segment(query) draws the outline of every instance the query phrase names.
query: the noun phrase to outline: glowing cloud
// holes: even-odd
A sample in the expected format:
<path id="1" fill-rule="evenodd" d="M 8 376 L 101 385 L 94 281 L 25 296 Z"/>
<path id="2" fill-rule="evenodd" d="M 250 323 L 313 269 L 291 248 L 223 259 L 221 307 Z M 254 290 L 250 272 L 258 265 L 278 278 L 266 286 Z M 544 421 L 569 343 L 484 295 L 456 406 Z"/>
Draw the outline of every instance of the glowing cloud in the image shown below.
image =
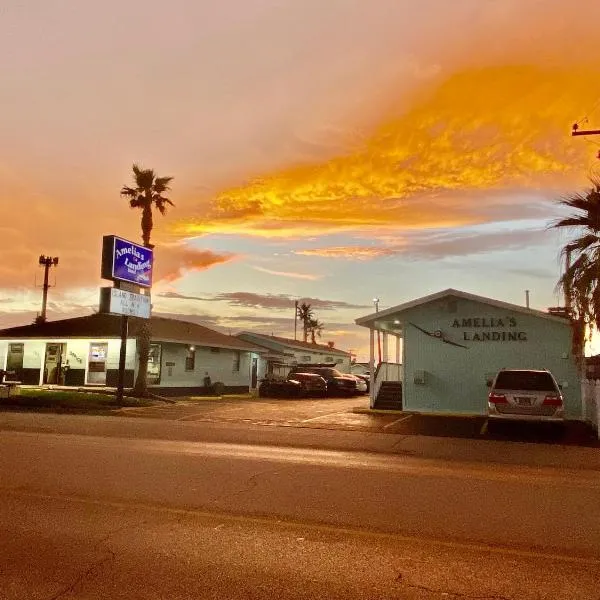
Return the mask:
<path id="1" fill-rule="evenodd" d="M 570 137 L 569 125 L 584 107 L 593 105 L 600 95 L 600 68 L 590 67 L 575 69 L 559 67 L 502 66 L 462 70 L 447 78 L 414 102 L 411 109 L 384 123 L 364 146 L 355 152 L 320 164 L 296 166 L 258 179 L 245 186 L 229 189 L 217 195 L 213 217 L 184 224 L 181 229 L 187 233 L 216 232 L 220 231 L 263 236 L 306 236 L 321 232 L 357 229 L 447 227 L 488 222 L 497 214 L 498 194 L 503 191 L 528 190 L 539 194 L 540 188 L 555 190 L 580 183 L 586 173 L 581 169 L 590 153 L 587 145 Z"/>

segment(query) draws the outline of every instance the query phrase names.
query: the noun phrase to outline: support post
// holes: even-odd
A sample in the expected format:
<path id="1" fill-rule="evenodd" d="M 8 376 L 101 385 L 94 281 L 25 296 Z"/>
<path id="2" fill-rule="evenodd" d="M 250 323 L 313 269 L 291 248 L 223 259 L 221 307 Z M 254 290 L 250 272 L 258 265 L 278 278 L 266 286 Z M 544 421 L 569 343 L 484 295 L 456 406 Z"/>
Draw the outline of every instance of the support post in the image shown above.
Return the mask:
<path id="1" fill-rule="evenodd" d="M 388 332 L 384 331 L 382 335 L 383 339 L 383 362 L 389 362 L 389 337 Z"/>
<path id="2" fill-rule="evenodd" d="M 374 408 L 375 399 L 374 395 L 375 381 L 375 359 L 374 344 L 375 342 L 374 329 L 370 328 L 370 346 L 369 344 L 370 352 L 369 366 L 370 378 L 369 388 L 370 400 L 370 408 Z"/>
<path id="3" fill-rule="evenodd" d="M 124 392 L 124 384 L 126 361 L 126 352 L 128 333 L 128 316 L 124 315 L 121 318 L 121 340 L 119 362 L 117 392 L 117 403 L 122 404 Z"/>
<path id="4" fill-rule="evenodd" d="M 400 336 L 396 336 L 396 364 L 400 364 L 400 346 L 401 338 Z"/>

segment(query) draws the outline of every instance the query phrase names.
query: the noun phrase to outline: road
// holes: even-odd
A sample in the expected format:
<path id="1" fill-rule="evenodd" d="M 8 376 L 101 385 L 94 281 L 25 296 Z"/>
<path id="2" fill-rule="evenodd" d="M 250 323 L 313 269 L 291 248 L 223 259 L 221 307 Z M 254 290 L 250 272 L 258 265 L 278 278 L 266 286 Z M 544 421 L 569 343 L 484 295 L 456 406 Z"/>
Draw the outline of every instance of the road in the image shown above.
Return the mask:
<path id="1" fill-rule="evenodd" d="M 193 441 L 33 431 L 0 431 L 0 599 L 43 598 L 403 598 L 600 598 L 600 519 L 597 512 L 600 476 L 596 470 L 457 462 L 357 451 L 286 447 L 227 441 Z"/>

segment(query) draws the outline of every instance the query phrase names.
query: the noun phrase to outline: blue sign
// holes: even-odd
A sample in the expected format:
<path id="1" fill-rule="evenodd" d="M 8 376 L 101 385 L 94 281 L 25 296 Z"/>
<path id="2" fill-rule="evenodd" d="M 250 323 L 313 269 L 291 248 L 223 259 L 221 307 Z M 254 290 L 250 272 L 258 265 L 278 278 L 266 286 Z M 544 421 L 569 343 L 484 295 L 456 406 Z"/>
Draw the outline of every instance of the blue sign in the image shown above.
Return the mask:
<path id="1" fill-rule="evenodd" d="M 118 237 L 112 236 L 104 236 L 103 245 L 102 278 L 123 281 L 142 287 L 151 287 L 152 283 L 153 255 L 152 249 Z"/>

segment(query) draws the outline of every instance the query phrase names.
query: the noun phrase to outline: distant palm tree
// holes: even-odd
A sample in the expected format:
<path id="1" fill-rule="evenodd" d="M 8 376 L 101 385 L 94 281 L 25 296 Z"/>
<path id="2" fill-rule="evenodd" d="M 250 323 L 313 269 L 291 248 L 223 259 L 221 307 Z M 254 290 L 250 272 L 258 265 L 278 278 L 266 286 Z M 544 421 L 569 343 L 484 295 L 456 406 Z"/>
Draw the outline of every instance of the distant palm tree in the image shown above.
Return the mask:
<path id="1" fill-rule="evenodd" d="M 553 223 L 554 228 L 571 228 L 577 232 L 577 237 L 565 245 L 561 252 L 567 257 L 567 267 L 558 284 L 569 304 L 573 332 L 572 349 L 575 357 L 582 361 L 586 332 L 592 329 L 600 329 L 600 179 L 591 179 L 592 187 L 583 194 L 578 193 L 559 200 L 562 206 L 572 209 L 572 214 Z"/>
<path id="2" fill-rule="evenodd" d="M 311 342 L 316 345 L 316 337 L 321 338 L 324 327 L 324 324 L 317 319 L 318 318 L 314 318 L 309 320 L 308 329 L 310 332 L 311 338 Z"/>
<path id="3" fill-rule="evenodd" d="M 309 324 L 311 320 L 314 316 L 311 305 L 303 302 L 297 309 L 297 319 L 301 321 L 303 325 L 303 341 L 307 343 L 309 328 Z"/>
<path id="4" fill-rule="evenodd" d="M 170 190 L 169 184 L 173 177 L 158 177 L 152 169 L 142 169 L 137 164 L 133 164 L 134 183 L 135 187 L 123 186 L 120 193 L 129 200 L 130 207 L 141 210 L 141 220 L 142 238 L 144 246 L 152 249 L 151 238 L 153 227 L 153 210 L 156 209 L 164 216 L 167 206 L 174 206 L 173 202 L 163 194 Z M 149 320 L 144 320 L 137 339 L 139 353 L 138 358 L 138 372 L 134 388 L 134 394 L 145 397 L 148 393 L 147 380 L 147 369 L 150 347 L 151 334 Z"/>

